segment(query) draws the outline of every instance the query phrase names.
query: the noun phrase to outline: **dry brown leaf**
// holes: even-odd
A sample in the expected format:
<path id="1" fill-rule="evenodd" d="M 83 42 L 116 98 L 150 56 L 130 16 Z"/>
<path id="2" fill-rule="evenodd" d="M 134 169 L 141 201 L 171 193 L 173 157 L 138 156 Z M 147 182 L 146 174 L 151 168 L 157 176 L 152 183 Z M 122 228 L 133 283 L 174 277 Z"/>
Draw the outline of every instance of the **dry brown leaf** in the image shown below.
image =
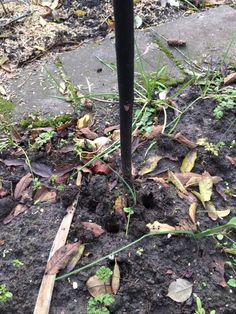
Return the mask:
<path id="1" fill-rule="evenodd" d="M 31 173 L 26 174 L 28 175 L 23 176 L 20 180 L 16 185 L 16 187 L 14 193 L 14 197 L 15 199 L 19 199 L 22 195 L 23 191 L 29 186 L 32 181 Z"/>
<path id="2" fill-rule="evenodd" d="M 65 268 L 69 262 L 75 255 L 78 251 L 78 249 L 81 244 L 80 242 L 78 242 L 74 243 L 65 245 L 57 250 L 53 256 L 50 259 L 47 264 L 46 268 L 45 273 L 49 275 L 54 275 L 58 273 L 59 271 L 60 270 Z"/>
<path id="3" fill-rule="evenodd" d="M 157 137 L 157 135 L 161 133 L 163 129 L 163 125 L 156 125 L 158 126 L 153 125 L 151 128 L 151 131 L 150 132 L 146 132 L 143 136 L 143 139 L 151 140 Z"/>
<path id="4" fill-rule="evenodd" d="M 198 200 L 200 200 L 202 204 L 203 207 L 206 208 L 206 206 L 205 202 L 202 197 L 202 196 L 199 192 L 195 191 L 192 191 L 192 194 L 196 196 Z"/>
<path id="5" fill-rule="evenodd" d="M 226 156 L 226 158 L 232 165 L 236 166 L 236 157 L 228 156 Z"/>
<path id="6" fill-rule="evenodd" d="M 181 47 L 186 46 L 186 41 L 177 39 L 175 38 L 170 38 L 172 39 L 168 39 L 167 42 L 169 46 L 176 47 Z"/>
<path id="7" fill-rule="evenodd" d="M 120 195 L 116 198 L 114 208 L 116 214 L 124 215 L 124 213 L 123 208 L 126 207 L 127 207 L 127 200 L 125 196 L 124 195 Z"/>
<path id="8" fill-rule="evenodd" d="M 111 286 L 113 294 L 117 294 L 118 291 L 120 286 L 120 271 L 119 266 L 116 259 L 115 258 L 115 263 L 112 276 L 111 282 Z"/>
<path id="9" fill-rule="evenodd" d="M 87 222 L 81 222 L 81 223 L 85 230 L 91 231 L 94 235 L 95 237 L 99 237 L 100 236 L 105 232 L 100 225 L 96 224 L 97 223 Z"/>
<path id="10" fill-rule="evenodd" d="M 81 186 L 82 177 L 82 173 L 79 169 L 81 168 L 79 166 L 77 169 L 78 172 L 76 180 L 76 184 L 77 186 Z"/>
<path id="11" fill-rule="evenodd" d="M 168 171 L 168 181 L 169 181 L 173 184 L 174 184 L 177 189 L 183 193 L 187 195 L 188 193 L 188 192 L 185 188 L 181 182 L 172 171 Z"/>
<path id="12" fill-rule="evenodd" d="M 211 276 L 212 278 L 216 283 L 217 284 L 224 288 L 227 288 L 228 286 L 225 280 L 224 275 L 224 266 L 225 264 L 223 259 L 219 257 L 215 257 L 213 261 L 211 267 L 212 265 L 212 272 Z"/>
<path id="13" fill-rule="evenodd" d="M 95 132 L 91 131 L 87 126 L 86 128 L 82 128 L 78 130 L 77 135 L 77 136 L 82 135 L 87 138 L 87 139 L 92 140 L 96 139 L 98 136 Z"/>
<path id="14" fill-rule="evenodd" d="M 28 209 L 28 206 L 22 204 L 18 204 L 7 217 L 3 220 L 3 224 L 7 224 L 9 223 L 16 217 L 20 214 L 24 212 Z"/>
<path id="15" fill-rule="evenodd" d="M 114 131 L 115 130 L 119 130 L 120 126 L 119 124 L 117 125 L 111 126 L 104 129 L 104 134 L 107 135 L 109 133 Z"/>
<path id="16" fill-rule="evenodd" d="M 145 162 L 144 165 L 141 170 L 140 170 L 138 174 L 141 176 L 142 176 L 151 172 L 156 169 L 158 162 L 164 157 L 160 156 L 153 156 L 149 157 Z"/>
<path id="17" fill-rule="evenodd" d="M 169 186 L 166 182 L 164 178 L 160 177 L 150 177 L 147 179 L 152 180 L 160 184 L 166 188 L 169 188 Z"/>
<path id="18" fill-rule="evenodd" d="M 190 231 L 196 231 L 197 229 L 196 224 L 192 223 L 189 219 L 180 219 L 180 222 L 179 220 L 178 226 L 175 227 L 175 230 Z"/>
<path id="19" fill-rule="evenodd" d="M 196 197 L 190 192 L 187 193 L 189 194 L 185 194 L 179 191 L 178 192 L 178 196 L 182 199 L 186 200 L 188 203 L 189 204 L 191 205 L 193 203 L 198 203 L 198 201 Z"/>
<path id="20" fill-rule="evenodd" d="M 55 203 L 57 195 L 55 191 L 49 191 L 43 184 L 37 191 L 35 194 L 34 199 L 35 202 L 44 202 Z"/>
<path id="21" fill-rule="evenodd" d="M 204 203 L 206 204 L 206 209 L 208 213 L 208 216 L 214 221 L 215 221 L 219 218 L 221 219 L 229 215 L 231 211 L 230 209 L 223 210 L 221 211 L 217 210 L 212 202 L 208 202 Z"/>
<path id="22" fill-rule="evenodd" d="M 85 249 L 85 245 L 83 244 L 81 244 L 78 249 L 77 253 L 72 258 L 69 262 L 67 266 L 67 272 L 71 272 L 77 264 L 78 262 L 82 257 Z"/>
<path id="23" fill-rule="evenodd" d="M 197 203 L 192 203 L 189 208 L 189 209 L 188 213 L 191 220 L 193 224 L 196 224 L 196 215 Z"/>
<path id="24" fill-rule="evenodd" d="M 233 73 L 232 73 L 228 75 L 224 78 L 224 85 L 229 85 L 233 83 L 236 83 L 236 72 L 235 72 Z"/>
<path id="25" fill-rule="evenodd" d="M 94 275 L 87 280 L 86 285 L 90 294 L 94 297 L 99 296 L 97 295 L 112 294 L 111 281 L 109 278 L 105 283 L 104 283 L 99 280 L 96 275 Z"/>
<path id="26" fill-rule="evenodd" d="M 149 228 L 150 232 L 150 233 L 163 232 L 171 232 L 176 230 L 176 228 L 167 224 L 164 224 L 157 221 L 152 222 L 154 223 L 150 223 L 146 225 Z"/>
<path id="27" fill-rule="evenodd" d="M 193 149 L 197 147 L 197 145 L 193 142 L 189 140 L 184 136 L 183 136 L 181 132 L 177 133 L 174 137 L 175 140 L 181 144 L 185 145 L 186 146 L 191 149 Z"/>

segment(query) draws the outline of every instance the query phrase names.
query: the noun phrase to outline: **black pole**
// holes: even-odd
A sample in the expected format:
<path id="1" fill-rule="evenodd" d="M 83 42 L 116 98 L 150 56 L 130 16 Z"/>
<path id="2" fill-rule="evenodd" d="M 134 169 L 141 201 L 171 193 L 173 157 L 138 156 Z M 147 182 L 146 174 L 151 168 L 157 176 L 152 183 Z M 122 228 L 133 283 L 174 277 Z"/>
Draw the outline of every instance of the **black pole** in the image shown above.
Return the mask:
<path id="1" fill-rule="evenodd" d="M 131 182 L 131 147 L 132 125 L 133 104 L 134 98 L 134 25 L 133 4 L 133 0 L 113 0 L 114 8 L 115 25 L 116 47 L 117 70 L 118 78 L 119 101 L 120 105 L 120 126 L 121 148 L 121 154 L 122 170 L 124 178 Z"/>

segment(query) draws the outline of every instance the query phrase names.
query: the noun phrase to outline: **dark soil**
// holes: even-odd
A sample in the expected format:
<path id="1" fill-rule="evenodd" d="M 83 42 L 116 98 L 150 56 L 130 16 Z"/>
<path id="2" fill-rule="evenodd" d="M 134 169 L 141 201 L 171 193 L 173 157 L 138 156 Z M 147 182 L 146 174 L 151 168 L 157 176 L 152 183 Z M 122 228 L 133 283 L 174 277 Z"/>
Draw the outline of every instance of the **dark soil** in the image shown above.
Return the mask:
<path id="1" fill-rule="evenodd" d="M 75 172 L 71 172 L 65 184 L 65 190 L 57 193 L 57 200 L 56 204 L 44 203 L 32 205 L 32 200 L 28 199 L 29 210 L 14 218 L 10 224 L 1 224 L 0 238 L 1 242 L 0 251 L 0 284 L 5 284 L 13 294 L 13 300 L 5 304 L 0 304 L 0 313 L 9 314 L 31 314 L 34 307 L 50 249 L 56 233 L 67 208 L 79 192 L 79 201 L 68 239 L 69 244 L 79 240 L 86 244 L 86 252 L 90 252 L 79 263 L 79 268 L 135 240 L 148 232 L 146 224 L 156 221 L 176 225 L 183 219 L 187 222 L 189 202 L 179 197 L 175 187 L 171 185 L 165 187 L 151 180 L 150 176 L 159 175 L 165 178 L 167 168 L 178 173 L 182 160 L 190 149 L 165 135 L 158 135 L 155 140 L 157 144 L 149 151 L 148 156 L 157 155 L 167 155 L 178 158 L 177 161 L 166 159 L 162 160 L 155 171 L 149 175 L 135 178 L 135 188 L 137 195 L 137 204 L 134 208 L 135 213 L 132 217 L 128 237 L 125 236 L 125 217 L 114 213 L 115 198 L 124 190 L 113 172 L 107 175 L 93 174 L 92 178 L 87 174 L 83 175 L 82 184 L 79 188 L 75 184 Z M 121 281 L 120 288 L 115 298 L 115 304 L 110 307 L 111 313 L 159 313 L 194 313 L 196 306 L 193 295 L 185 303 L 175 303 L 167 295 L 169 284 L 177 278 L 188 279 L 193 285 L 193 293 L 200 297 L 208 314 L 214 308 L 217 314 L 232 314 L 236 312 L 235 295 L 236 290 L 221 286 L 223 276 L 227 282 L 229 278 L 235 278 L 235 270 L 226 263 L 225 268 L 217 266 L 233 258 L 225 254 L 215 238 L 206 238 L 197 241 L 186 236 L 154 236 L 145 239 L 138 244 L 118 254 L 117 259 L 121 272 Z M 215 176 L 219 176 L 224 180 L 218 184 L 224 189 L 228 186 L 235 195 L 236 183 L 235 179 L 236 173 L 235 167 L 224 157 L 236 155 L 236 148 L 229 149 L 229 145 L 235 138 L 236 132 L 235 125 L 222 137 L 235 118 L 235 110 L 227 113 L 219 123 L 213 118 L 212 110 L 215 106 L 214 101 L 206 100 L 197 103 L 182 117 L 175 132 L 181 131 L 187 138 L 195 142 L 200 137 L 207 137 L 209 142 L 217 143 L 221 138 L 226 144 L 216 157 L 201 147 L 197 148 L 198 158 L 193 171 L 200 174 L 206 171 Z M 54 314 L 71 313 L 69 314 L 86 313 L 87 302 L 90 296 L 86 287 L 86 281 L 102 265 L 112 268 L 114 264 L 114 259 L 108 259 L 97 265 L 67 279 L 56 282 L 50 313 Z M 82 163 L 72 152 L 63 154 L 56 148 L 59 138 L 73 130 L 73 125 L 61 133 L 53 140 L 51 152 L 47 153 L 43 150 L 37 154 L 29 152 L 31 160 L 49 165 L 53 170 L 63 165 L 77 165 Z M 197 219 L 201 230 L 224 224 L 235 215 L 235 198 L 228 196 L 226 202 L 214 189 L 213 202 L 219 210 L 230 208 L 232 213 L 222 220 L 212 221 L 202 207 L 198 204 Z M 21 177 L 27 173 L 25 167 L 7 166 L 1 161 L 0 170 L 3 187 L 13 190 Z M 145 158 L 145 153 L 150 144 L 150 141 L 141 143 L 134 153 L 133 158 L 135 168 L 140 169 Z M 101 225 L 106 232 L 98 238 L 81 227 L 80 221 L 91 221 Z M 192 87 L 178 98 L 178 108 L 182 109 L 199 95 L 196 87 Z M 96 111 L 96 125 L 103 125 L 103 121 L 108 120 L 108 116 L 100 115 L 97 106 L 92 110 Z M 17 202 L 10 195 L 0 199 L 8 204 L 8 213 Z M 1 160 L 16 158 L 14 150 L 1 154 Z M 119 156 L 117 152 L 112 158 L 113 166 L 119 173 Z M 25 264 L 19 268 L 12 266 L 13 259 L 19 259 Z M 0 208 L 0 220 L 7 216 L 5 205 Z M 224 246 L 229 239 L 235 239 L 235 235 L 231 231 L 224 240 Z M 55 190 L 48 180 L 39 177 L 51 190 Z M 78 284 L 77 290 L 72 288 L 73 281 Z M 170 109 L 168 118 L 172 119 L 172 113 Z M 27 143 L 20 144 L 27 149 Z M 105 128 L 100 128 L 100 136 Z M 140 247 L 144 251 L 139 255 Z M 115 188 L 111 188 L 115 181 Z"/>

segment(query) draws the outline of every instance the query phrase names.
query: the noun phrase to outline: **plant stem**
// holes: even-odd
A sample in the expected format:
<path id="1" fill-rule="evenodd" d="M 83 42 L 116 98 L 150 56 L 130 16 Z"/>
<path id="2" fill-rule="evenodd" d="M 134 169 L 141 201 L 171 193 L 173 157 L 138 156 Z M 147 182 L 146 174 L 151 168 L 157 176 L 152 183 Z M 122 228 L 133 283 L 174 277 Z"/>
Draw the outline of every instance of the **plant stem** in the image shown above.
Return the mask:
<path id="1" fill-rule="evenodd" d="M 134 25 L 133 4 L 133 0 L 113 0 L 115 23 L 116 45 L 116 51 L 117 67 L 120 113 L 120 125 L 121 147 L 121 151 L 122 171 L 125 179 L 130 182 L 131 180 L 131 147 L 132 125 L 133 106 L 134 98 Z"/>

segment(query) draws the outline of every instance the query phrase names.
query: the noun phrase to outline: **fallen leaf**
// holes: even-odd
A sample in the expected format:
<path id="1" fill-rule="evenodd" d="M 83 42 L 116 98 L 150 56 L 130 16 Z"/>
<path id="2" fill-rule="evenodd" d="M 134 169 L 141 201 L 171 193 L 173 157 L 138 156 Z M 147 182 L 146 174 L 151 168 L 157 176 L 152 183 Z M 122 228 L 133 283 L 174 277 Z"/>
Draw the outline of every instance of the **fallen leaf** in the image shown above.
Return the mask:
<path id="1" fill-rule="evenodd" d="M 205 172 L 202 176 L 202 178 L 199 183 L 199 188 L 201 197 L 204 202 L 210 201 L 212 195 L 213 183 L 212 177 L 208 174 L 210 173 Z"/>
<path id="2" fill-rule="evenodd" d="M 126 207 L 127 207 L 127 200 L 125 196 L 124 195 L 120 195 L 116 198 L 114 208 L 116 214 L 124 215 L 124 213 L 123 208 Z"/>
<path id="3" fill-rule="evenodd" d="M 189 204 L 191 205 L 193 203 L 198 203 L 198 201 L 196 197 L 190 192 L 187 193 L 189 194 L 185 194 L 179 191 L 178 192 L 178 196 L 182 199 L 186 200 L 188 203 Z"/>
<path id="4" fill-rule="evenodd" d="M 224 85 L 229 85 L 233 83 L 236 83 L 236 72 L 235 72 L 233 73 L 232 73 L 228 75 L 224 78 Z"/>
<path id="5" fill-rule="evenodd" d="M 160 177 L 150 177 L 147 179 L 152 180 L 160 184 L 166 188 L 169 188 L 169 186 L 166 182 L 164 178 Z"/>
<path id="6" fill-rule="evenodd" d="M 2 186 L 0 189 L 0 198 L 2 198 L 9 194 L 10 194 L 10 192 L 4 188 Z"/>
<path id="7" fill-rule="evenodd" d="M 206 208 L 206 205 L 204 200 L 202 196 L 199 192 L 195 191 L 192 191 L 192 194 L 196 196 L 201 202 L 204 208 Z"/>
<path id="8" fill-rule="evenodd" d="M 175 38 L 171 38 L 167 40 L 167 44 L 172 47 L 181 47 L 186 46 L 186 41 L 177 39 Z"/>
<path id="9" fill-rule="evenodd" d="M 150 130 L 150 132 L 146 132 L 143 136 L 143 139 L 151 140 L 157 137 L 157 135 L 161 133 L 163 129 L 163 125 L 156 125 L 158 126 L 153 125 Z"/>
<path id="10" fill-rule="evenodd" d="M 180 219 L 179 223 L 178 224 L 175 228 L 175 230 L 190 231 L 196 231 L 197 229 L 196 224 L 192 223 L 189 219 Z"/>
<path id="11" fill-rule="evenodd" d="M 82 177 L 82 173 L 79 169 L 78 167 L 77 171 L 78 171 L 76 180 L 76 184 L 77 186 L 81 186 Z"/>
<path id="12" fill-rule="evenodd" d="M 197 158 L 197 152 L 195 151 L 191 151 L 189 152 L 188 152 L 183 161 L 180 169 L 182 173 L 187 173 L 192 172 L 190 171 L 194 168 L 195 162 Z"/>
<path id="13" fill-rule="evenodd" d="M 191 149 L 193 149 L 197 147 L 197 145 L 191 141 L 189 140 L 184 136 L 183 136 L 181 132 L 177 133 L 174 137 L 175 140 L 181 144 L 182 144 L 186 146 Z"/>
<path id="14" fill-rule="evenodd" d="M 111 173 L 111 170 L 106 164 L 99 160 L 98 160 L 93 163 L 92 162 L 91 168 L 94 173 L 99 174 L 105 175 Z"/>
<path id="15" fill-rule="evenodd" d="M 87 15 L 87 12 L 83 10 L 77 10 L 73 13 L 78 17 L 83 17 Z"/>
<path id="16" fill-rule="evenodd" d="M 74 269 L 78 262 L 81 258 L 83 255 L 85 249 L 85 245 L 83 244 L 82 244 L 78 247 L 78 251 L 77 252 L 72 258 L 69 262 L 67 266 L 67 272 L 71 272 Z"/>
<path id="17" fill-rule="evenodd" d="M 115 258 L 115 263 L 112 275 L 111 284 L 111 286 L 113 294 L 117 294 L 118 291 L 120 286 L 120 271 L 119 266 L 116 259 Z"/>
<path id="18" fill-rule="evenodd" d="M 112 294 L 112 290 L 111 286 L 110 279 L 109 279 L 105 282 L 104 283 L 99 280 L 96 275 L 94 275 L 87 280 L 86 285 L 90 294 L 94 297 L 101 295 L 108 294 Z"/>
<path id="19" fill-rule="evenodd" d="M 228 287 L 224 277 L 224 260 L 219 257 L 215 257 L 213 261 L 211 267 L 212 265 L 212 269 L 211 276 L 212 278 L 215 282 L 217 284 L 224 288 Z"/>
<path id="20" fill-rule="evenodd" d="M 171 283 L 168 289 L 168 294 L 166 295 L 176 302 L 180 302 L 180 303 L 184 302 L 191 296 L 192 292 L 192 283 L 184 279 L 177 279 L 177 280 Z"/>
<path id="21" fill-rule="evenodd" d="M 46 268 L 45 273 L 49 275 L 56 275 L 59 271 L 60 270 L 65 268 L 71 259 L 75 256 L 78 251 L 78 249 L 81 244 L 80 242 L 76 242 L 74 243 L 65 245 L 58 249 L 55 253 L 50 259 L 47 264 Z"/>
<path id="22" fill-rule="evenodd" d="M 106 146 L 110 144 L 111 140 L 107 137 L 100 137 L 96 138 L 93 142 L 96 146 L 98 152 L 99 151 Z"/>
<path id="23" fill-rule="evenodd" d="M 155 169 L 158 163 L 163 157 L 161 156 L 151 156 L 153 157 L 149 157 L 145 162 L 144 165 L 141 170 L 140 170 L 138 174 L 141 176 L 142 176 L 151 172 Z"/>
<path id="24" fill-rule="evenodd" d="M 188 193 L 188 192 L 185 188 L 181 182 L 172 171 L 168 171 L 168 181 L 175 185 L 176 188 L 183 193 L 187 195 Z"/>
<path id="25" fill-rule="evenodd" d="M 15 199 L 19 199 L 22 195 L 23 191 L 29 186 L 32 181 L 31 173 L 26 174 L 28 175 L 23 176 L 20 180 L 16 185 L 14 193 L 14 197 Z"/>
<path id="26" fill-rule="evenodd" d="M 77 124 L 77 128 L 82 129 L 80 128 L 85 128 L 91 125 L 92 123 L 92 118 L 90 114 L 87 114 L 85 115 L 81 118 L 78 120 Z"/>
<path id="27" fill-rule="evenodd" d="M 19 166 L 23 166 L 25 165 L 25 161 L 22 159 L 6 159 L 4 160 L 0 160 L 2 162 L 7 166 L 16 166 L 14 167 Z"/>
<path id="28" fill-rule="evenodd" d="M 81 222 L 82 225 L 84 229 L 89 231 L 93 233 L 95 237 L 99 237 L 100 236 L 105 232 L 100 225 L 96 224 L 97 223 L 87 222 Z"/>
<path id="29" fill-rule="evenodd" d="M 157 221 L 152 222 L 154 223 L 150 223 L 146 225 L 149 229 L 151 234 L 152 233 L 161 232 L 167 232 L 165 231 L 169 232 L 169 231 L 171 232 L 176 230 L 176 228 L 167 224 L 164 224 Z"/>
<path id="30" fill-rule="evenodd" d="M 34 162 L 31 163 L 31 168 L 33 172 L 37 175 L 42 177 L 47 178 L 51 177 L 53 173 L 52 172 L 51 168 L 48 166 L 42 163 Z"/>
<path id="31" fill-rule="evenodd" d="M 206 209 L 209 217 L 214 221 L 218 219 L 219 218 L 221 219 L 229 215 L 231 211 L 230 209 L 223 210 L 221 211 L 217 210 L 212 202 L 207 202 L 205 203 L 206 205 Z"/>
<path id="32" fill-rule="evenodd" d="M 236 157 L 228 156 L 226 156 L 226 158 L 232 165 L 236 166 Z"/>
<path id="33" fill-rule="evenodd" d="M 49 191 L 44 185 L 40 185 L 42 186 L 36 191 L 34 198 L 34 201 L 42 203 L 43 202 L 56 203 L 56 199 L 57 195 L 55 191 Z"/>
<path id="34" fill-rule="evenodd" d="M 191 220 L 193 224 L 196 224 L 196 215 L 197 203 L 192 203 L 189 208 L 188 213 Z"/>
<path id="35" fill-rule="evenodd" d="M 86 137 L 87 139 L 92 140 L 96 139 L 99 136 L 94 132 L 92 131 L 87 127 L 83 128 L 82 128 L 78 130 L 77 135 L 77 136 L 82 134 L 82 135 Z"/>
<path id="36" fill-rule="evenodd" d="M 71 164 L 64 164 L 63 166 L 57 167 L 53 174 L 54 175 L 58 177 L 62 176 L 70 172 L 76 168 L 78 167 L 78 163 L 77 165 Z"/>
<path id="37" fill-rule="evenodd" d="M 120 126 L 119 124 L 117 125 L 111 126 L 104 129 L 104 134 L 107 135 L 109 133 L 114 131 L 115 130 L 119 130 Z"/>
<path id="38" fill-rule="evenodd" d="M 20 214 L 26 211 L 28 208 L 27 206 L 22 204 L 18 204 L 7 217 L 3 220 L 3 224 L 7 224 L 9 223 L 16 217 Z"/>
<path id="39" fill-rule="evenodd" d="M 142 18 L 138 15 L 137 14 L 134 18 L 134 24 L 136 29 L 140 28 L 143 22 Z"/>

